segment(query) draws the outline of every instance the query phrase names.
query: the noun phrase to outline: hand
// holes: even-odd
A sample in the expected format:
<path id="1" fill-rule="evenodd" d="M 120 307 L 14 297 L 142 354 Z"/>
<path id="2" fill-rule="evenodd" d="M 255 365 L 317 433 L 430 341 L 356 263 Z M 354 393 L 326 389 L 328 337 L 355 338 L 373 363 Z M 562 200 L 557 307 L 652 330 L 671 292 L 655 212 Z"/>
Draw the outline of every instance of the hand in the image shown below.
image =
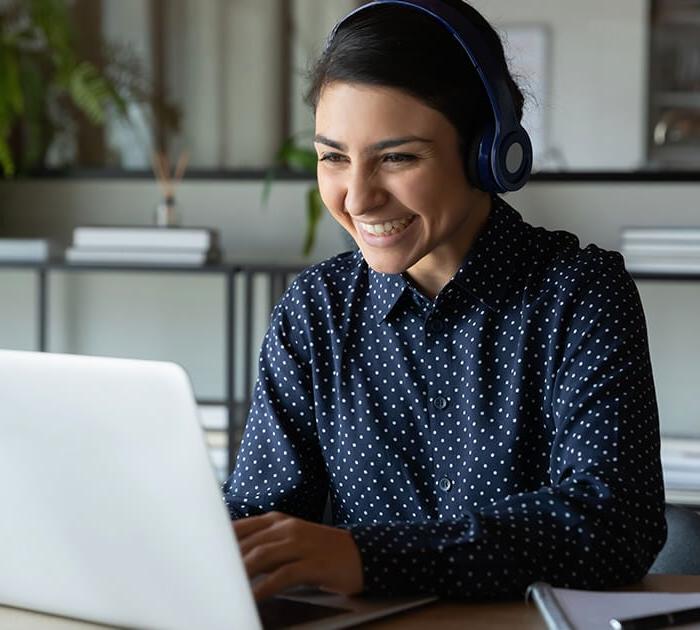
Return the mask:
<path id="1" fill-rule="evenodd" d="M 248 575 L 251 580 L 263 576 L 254 585 L 253 590 L 256 601 L 260 601 L 291 587 L 303 585 L 314 586 L 329 591 L 346 595 L 356 594 L 363 590 L 363 577 L 361 555 L 349 531 L 318 524 L 289 516 L 279 512 L 271 512 L 263 515 L 246 518 L 232 522 Z"/>

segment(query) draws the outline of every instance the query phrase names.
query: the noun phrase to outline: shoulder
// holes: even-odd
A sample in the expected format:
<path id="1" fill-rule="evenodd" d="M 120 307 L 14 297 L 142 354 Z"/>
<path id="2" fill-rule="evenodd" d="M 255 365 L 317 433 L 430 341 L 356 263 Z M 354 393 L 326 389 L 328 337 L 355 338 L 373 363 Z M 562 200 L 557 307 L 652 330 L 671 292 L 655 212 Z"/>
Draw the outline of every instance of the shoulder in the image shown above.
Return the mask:
<path id="1" fill-rule="evenodd" d="M 635 285 L 625 268 L 624 260 L 620 252 L 604 249 L 594 244 L 582 246 L 577 236 L 565 231 L 554 231 L 528 226 L 533 260 L 538 261 L 531 268 L 528 284 L 531 293 L 554 295 L 566 301 L 592 292 L 609 294 L 621 291 L 627 292 Z"/>
<path id="2" fill-rule="evenodd" d="M 351 289 L 361 283 L 362 279 L 367 276 L 367 267 L 359 250 L 339 254 L 314 265 L 304 270 L 294 279 L 278 304 L 278 308 L 284 311 L 289 315 L 297 317 L 319 307 L 335 311 L 346 298 Z"/>

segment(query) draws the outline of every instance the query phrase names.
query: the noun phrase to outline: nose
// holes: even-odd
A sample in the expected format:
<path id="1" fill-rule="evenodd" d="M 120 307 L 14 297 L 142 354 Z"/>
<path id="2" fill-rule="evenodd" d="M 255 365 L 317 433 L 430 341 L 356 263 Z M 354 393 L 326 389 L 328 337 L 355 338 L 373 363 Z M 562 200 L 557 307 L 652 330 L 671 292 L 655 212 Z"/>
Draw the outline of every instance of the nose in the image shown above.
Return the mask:
<path id="1" fill-rule="evenodd" d="M 386 201 L 387 197 L 387 193 L 380 180 L 372 173 L 367 172 L 360 169 L 354 169 L 348 175 L 348 179 L 344 203 L 345 211 L 353 216 L 358 216 L 366 213 L 383 205 Z"/>

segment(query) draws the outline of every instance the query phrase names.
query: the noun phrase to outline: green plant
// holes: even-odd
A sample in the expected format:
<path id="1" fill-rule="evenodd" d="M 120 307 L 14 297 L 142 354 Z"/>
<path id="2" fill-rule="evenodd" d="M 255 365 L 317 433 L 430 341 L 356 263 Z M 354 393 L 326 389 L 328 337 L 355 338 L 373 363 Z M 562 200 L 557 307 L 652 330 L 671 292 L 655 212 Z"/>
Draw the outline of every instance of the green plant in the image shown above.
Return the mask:
<path id="1" fill-rule="evenodd" d="M 263 191 L 263 203 L 267 203 L 272 183 L 280 168 L 285 167 L 295 171 L 310 174 L 316 174 L 317 156 L 315 151 L 298 143 L 302 138 L 309 135 L 308 132 L 303 132 L 287 139 L 277 153 L 275 159 L 275 166 L 268 170 Z M 313 185 L 307 192 L 306 209 L 307 215 L 306 232 L 302 252 L 305 257 L 310 255 L 315 243 L 318 224 L 323 215 L 323 205 L 318 187 Z"/>
<path id="2" fill-rule="evenodd" d="M 81 57 L 77 50 L 76 40 L 68 0 L 16 0 L 0 10 L 0 168 L 6 177 L 12 176 L 18 169 L 29 169 L 39 164 L 56 133 L 74 124 L 79 111 L 94 125 L 103 125 L 110 113 L 126 118 L 128 102 L 154 103 L 150 89 L 135 61 L 114 46 L 105 48 L 101 57 L 105 59 L 103 68 Z M 167 125 L 177 126 L 180 114 L 173 107 L 161 103 Z"/>

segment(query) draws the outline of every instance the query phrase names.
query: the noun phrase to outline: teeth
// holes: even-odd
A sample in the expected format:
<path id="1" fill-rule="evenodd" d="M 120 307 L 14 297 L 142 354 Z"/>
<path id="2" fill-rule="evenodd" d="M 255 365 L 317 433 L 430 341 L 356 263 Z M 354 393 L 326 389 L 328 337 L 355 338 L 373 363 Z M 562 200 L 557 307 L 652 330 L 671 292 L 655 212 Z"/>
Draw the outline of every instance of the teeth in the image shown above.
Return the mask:
<path id="1" fill-rule="evenodd" d="M 375 224 L 375 225 L 360 223 L 360 226 L 366 231 L 371 234 L 378 235 L 388 235 L 395 234 L 403 230 L 413 219 L 411 218 L 403 218 L 391 221 L 388 221 L 383 224 Z"/>

